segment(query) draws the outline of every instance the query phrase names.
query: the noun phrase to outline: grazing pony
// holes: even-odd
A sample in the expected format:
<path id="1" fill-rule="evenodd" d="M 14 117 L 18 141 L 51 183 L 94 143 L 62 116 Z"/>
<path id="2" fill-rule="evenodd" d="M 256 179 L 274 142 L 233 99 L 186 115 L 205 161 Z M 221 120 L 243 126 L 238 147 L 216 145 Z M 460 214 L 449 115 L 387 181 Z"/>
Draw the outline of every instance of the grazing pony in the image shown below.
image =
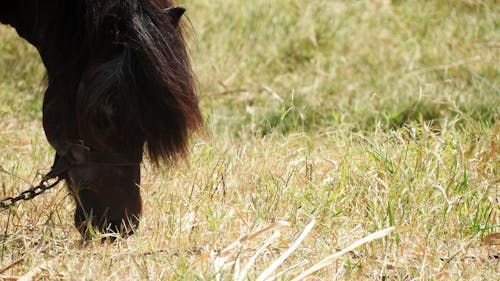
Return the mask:
<path id="1" fill-rule="evenodd" d="M 169 0 L 3 0 L 0 4 L 0 22 L 14 27 L 20 36 L 36 47 L 47 70 L 48 84 L 44 97 L 43 110 L 43 125 L 47 139 L 57 153 L 52 172 L 65 180 L 76 203 L 74 218 L 75 225 L 84 238 L 88 238 L 90 227 L 103 232 L 116 232 L 125 236 L 132 233 L 138 226 L 142 205 L 139 187 L 140 181 L 140 165 L 144 151 L 156 163 L 169 163 L 187 154 L 187 144 L 190 134 L 201 126 L 202 120 L 194 87 L 194 79 L 180 25 L 184 9 L 176 6 Z"/>

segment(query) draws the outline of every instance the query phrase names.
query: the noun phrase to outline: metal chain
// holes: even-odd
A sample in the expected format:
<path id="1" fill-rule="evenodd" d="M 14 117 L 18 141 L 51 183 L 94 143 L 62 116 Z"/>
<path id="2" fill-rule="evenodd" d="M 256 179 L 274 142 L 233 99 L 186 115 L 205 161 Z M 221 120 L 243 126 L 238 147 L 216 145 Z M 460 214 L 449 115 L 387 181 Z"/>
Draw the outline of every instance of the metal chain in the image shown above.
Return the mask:
<path id="1" fill-rule="evenodd" d="M 14 205 L 19 201 L 23 200 L 25 201 L 30 200 L 42 194 L 46 191 L 56 186 L 61 180 L 59 177 L 55 182 L 50 184 L 45 177 L 37 186 L 33 186 L 23 192 L 19 195 L 15 197 L 8 197 L 0 200 L 0 210 L 8 209 Z"/>

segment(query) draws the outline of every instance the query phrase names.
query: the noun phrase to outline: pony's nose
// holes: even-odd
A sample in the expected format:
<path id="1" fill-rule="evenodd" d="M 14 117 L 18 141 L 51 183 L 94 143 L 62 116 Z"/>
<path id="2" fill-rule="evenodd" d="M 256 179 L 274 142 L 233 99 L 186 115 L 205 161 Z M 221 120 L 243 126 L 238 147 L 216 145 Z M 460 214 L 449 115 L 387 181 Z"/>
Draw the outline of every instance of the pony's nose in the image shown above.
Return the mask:
<path id="1" fill-rule="evenodd" d="M 111 167 L 105 166 L 99 167 L 75 167 L 68 172 L 68 179 L 69 187 L 76 203 L 75 218 L 75 225 L 85 239 L 91 238 L 92 233 L 116 233 L 126 237 L 131 234 L 138 228 L 142 207 L 139 184 L 140 175 L 139 170 L 139 165 L 134 166 L 120 167 Z"/>

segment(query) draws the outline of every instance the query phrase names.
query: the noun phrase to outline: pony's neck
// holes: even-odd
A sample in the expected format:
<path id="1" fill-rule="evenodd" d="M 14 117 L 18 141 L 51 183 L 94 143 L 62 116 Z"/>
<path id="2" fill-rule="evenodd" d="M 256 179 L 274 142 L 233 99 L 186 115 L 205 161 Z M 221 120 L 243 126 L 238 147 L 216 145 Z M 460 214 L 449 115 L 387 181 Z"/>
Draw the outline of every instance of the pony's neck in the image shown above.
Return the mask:
<path id="1" fill-rule="evenodd" d="M 41 6 L 38 0 L 19 0 L 17 1 L 8 1 L 0 7 L 0 22 L 13 26 L 17 31 L 20 36 L 35 46 L 39 45 L 45 31 L 47 31 L 47 24 L 54 6 L 52 1 L 46 1 L 49 3 L 43 3 Z"/>
<path id="2" fill-rule="evenodd" d="M 17 0 L 15 1 L 2 1 L 5 3 L 0 4 L 0 23 L 7 24 L 15 28 L 19 35 L 37 48 L 50 76 L 53 70 L 60 69 L 62 64 L 66 63 L 71 56 L 78 39 L 78 17 L 77 5 L 67 5 L 66 1 L 54 0 L 50 1 L 32 0 Z"/>

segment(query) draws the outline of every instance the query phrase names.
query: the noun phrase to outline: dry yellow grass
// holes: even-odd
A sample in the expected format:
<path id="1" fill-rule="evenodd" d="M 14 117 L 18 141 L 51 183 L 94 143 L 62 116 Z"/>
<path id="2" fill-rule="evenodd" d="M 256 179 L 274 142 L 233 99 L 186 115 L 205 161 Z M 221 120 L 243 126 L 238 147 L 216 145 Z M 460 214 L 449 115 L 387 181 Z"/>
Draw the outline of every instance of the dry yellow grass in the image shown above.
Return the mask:
<path id="1" fill-rule="evenodd" d="M 182 1 L 192 25 L 190 43 L 206 121 L 206 135 L 193 139 L 191 159 L 176 166 L 157 169 L 145 162 L 142 187 L 145 209 L 138 234 L 112 244 L 97 241 L 83 245 L 72 223 L 73 203 L 62 186 L 36 199 L 0 213 L 0 280 L 150 280 L 256 280 L 277 261 L 281 264 L 265 277 L 292 280 L 328 257 L 326 266 L 305 280 L 494 280 L 500 275 L 499 246 L 492 234 L 500 232 L 500 172 L 499 80 L 500 6 L 496 1 L 349 1 L 319 0 L 307 1 L 217 1 Z M 43 70 L 33 49 L 21 42 L 9 28 L 0 27 L 0 165 L 0 198 L 20 191 L 51 165 L 53 154 L 44 137 L 40 121 Z M 366 237 L 374 240 L 353 249 L 348 248 Z M 368 235 L 386 229 L 377 239 Z"/>

